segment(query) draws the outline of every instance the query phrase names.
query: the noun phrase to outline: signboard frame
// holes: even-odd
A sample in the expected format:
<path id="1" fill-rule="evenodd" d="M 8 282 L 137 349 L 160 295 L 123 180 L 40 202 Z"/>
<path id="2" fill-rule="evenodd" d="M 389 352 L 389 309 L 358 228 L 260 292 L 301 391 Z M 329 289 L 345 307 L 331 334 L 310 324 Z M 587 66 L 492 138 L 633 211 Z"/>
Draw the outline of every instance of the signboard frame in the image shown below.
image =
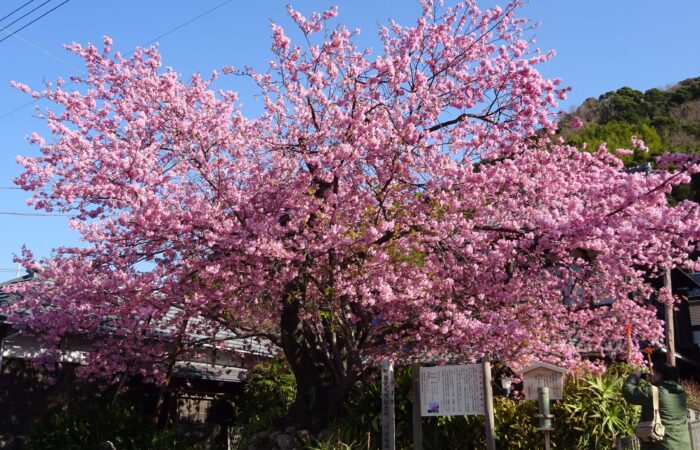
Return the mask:
<path id="1" fill-rule="evenodd" d="M 564 384 L 564 375 L 568 372 L 567 369 L 543 362 L 535 362 L 535 363 L 521 370 L 521 375 L 523 383 L 523 393 L 526 400 L 538 400 L 538 388 L 543 387 L 549 388 L 549 396 L 550 400 L 560 400 L 563 398 Z"/>

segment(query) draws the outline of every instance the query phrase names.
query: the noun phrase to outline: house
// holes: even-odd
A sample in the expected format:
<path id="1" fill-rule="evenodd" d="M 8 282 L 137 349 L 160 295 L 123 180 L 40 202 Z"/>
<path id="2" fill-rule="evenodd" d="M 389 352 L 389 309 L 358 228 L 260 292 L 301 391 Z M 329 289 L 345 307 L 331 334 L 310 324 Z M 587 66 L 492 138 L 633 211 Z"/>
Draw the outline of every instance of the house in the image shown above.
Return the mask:
<path id="1" fill-rule="evenodd" d="M 11 448 L 26 431 L 28 426 L 47 408 L 47 398 L 59 398 L 67 392 L 86 387 L 73 374 L 76 368 L 86 364 L 86 357 L 93 343 L 89 337 L 77 335 L 68 337 L 64 348 L 61 373 L 52 377 L 36 369 L 30 361 L 42 351 L 42 345 L 38 339 L 15 328 L 6 316 L 0 315 L 0 410 L 6 413 L 0 415 L 0 448 Z M 198 325 L 205 319 L 193 316 L 188 322 L 191 326 L 186 332 L 190 340 L 203 343 L 180 355 L 174 365 L 171 382 L 168 386 L 169 396 L 167 407 L 171 417 L 179 421 L 206 422 L 209 408 L 219 399 L 241 393 L 247 371 L 259 362 L 272 357 L 272 349 L 267 343 L 250 339 L 238 340 L 233 332 L 225 331 L 217 332 L 216 336 L 201 336 Z M 141 383 L 137 380 L 131 380 L 125 390 L 136 391 L 143 404 L 145 410 L 153 409 L 159 394 L 158 388 Z M 18 294 L 3 292 L 2 288 L 18 283 L 41 282 L 35 273 L 29 274 L 0 283 L 0 307 L 18 300 Z M 152 339 L 172 343 L 175 330 L 165 324 L 179 312 L 172 307 L 165 316 L 163 323 L 153 326 Z M 215 347 L 206 341 L 212 338 L 221 343 Z"/>
<path id="2" fill-rule="evenodd" d="M 683 379 L 691 377 L 700 378 L 700 272 L 688 272 L 678 269 L 671 271 L 671 279 L 673 294 L 685 299 L 674 307 L 674 335 L 677 363 Z M 665 310 L 664 305 L 654 302 L 657 307 L 657 314 L 659 318 L 665 319 Z M 661 287 L 659 281 L 657 287 Z"/>

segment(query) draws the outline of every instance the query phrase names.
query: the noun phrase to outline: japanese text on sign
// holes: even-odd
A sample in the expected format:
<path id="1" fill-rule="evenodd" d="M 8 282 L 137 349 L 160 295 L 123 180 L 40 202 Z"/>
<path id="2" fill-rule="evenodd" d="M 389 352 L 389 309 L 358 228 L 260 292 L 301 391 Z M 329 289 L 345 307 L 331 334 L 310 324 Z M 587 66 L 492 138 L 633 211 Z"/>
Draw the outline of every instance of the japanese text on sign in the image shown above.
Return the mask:
<path id="1" fill-rule="evenodd" d="M 549 395 L 551 400 L 561 400 L 563 397 L 563 382 L 564 374 L 544 367 L 538 367 L 523 373 L 522 380 L 523 378 L 525 400 L 538 400 L 538 387 L 549 387 Z"/>
<path id="2" fill-rule="evenodd" d="M 433 367 L 420 367 L 421 416 L 470 415 L 484 415 L 483 371 L 480 364 Z"/>

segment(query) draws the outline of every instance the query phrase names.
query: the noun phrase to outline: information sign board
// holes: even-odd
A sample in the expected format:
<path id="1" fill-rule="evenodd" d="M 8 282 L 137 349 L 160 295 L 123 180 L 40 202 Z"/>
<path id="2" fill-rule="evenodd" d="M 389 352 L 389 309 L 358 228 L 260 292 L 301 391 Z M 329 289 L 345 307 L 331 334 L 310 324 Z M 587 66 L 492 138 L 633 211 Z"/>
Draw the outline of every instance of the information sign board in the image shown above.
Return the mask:
<path id="1" fill-rule="evenodd" d="M 522 370 L 522 376 L 525 400 L 538 400 L 538 387 L 545 387 L 549 388 L 549 396 L 550 400 L 561 400 L 563 396 L 565 369 L 545 363 L 537 363 Z"/>
<path id="2" fill-rule="evenodd" d="M 484 395 L 483 372 L 481 364 L 427 367 L 420 367 L 421 416 L 476 415 L 484 415 Z"/>

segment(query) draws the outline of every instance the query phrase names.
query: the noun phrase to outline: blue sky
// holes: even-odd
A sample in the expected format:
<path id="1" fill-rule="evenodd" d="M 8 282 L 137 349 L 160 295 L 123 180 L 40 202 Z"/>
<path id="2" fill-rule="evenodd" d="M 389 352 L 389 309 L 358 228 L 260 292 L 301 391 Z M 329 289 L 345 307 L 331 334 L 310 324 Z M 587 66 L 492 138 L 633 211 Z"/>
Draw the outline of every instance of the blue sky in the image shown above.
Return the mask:
<path id="1" fill-rule="evenodd" d="M 289 27 L 285 5 L 291 2 L 295 8 L 305 13 L 335 5 L 339 6 L 340 20 L 349 27 L 362 29 L 360 45 L 377 48 L 376 27 L 392 18 L 403 24 L 412 23 L 420 8 L 417 0 L 260 0 L 256 2 L 237 0 L 153 0 L 143 1 L 124 0 L 117 2 L 71 0 L 30 26 L 0 43 L 0 258 L 0 280 L 12 277 L 13 255 L 25 244 L 39 256 L 48 255 L 53 247 L 79 244 L 78 237 L 68 229 L 66 218 L 10 215 L 1 213 L 34 213 L 26 204 L 27 193 L 4 188 L 13 186 L 12 179 L 21 172 L 14 160 L 17 155 L 32 155 L 37 151 L 26 143 L 25 137 L 33 131 L 44 131 L 43 123 L 33 117 L 35 105 L 18 109 L 31 99 L 11 89 L 8 82 L 16 79 L 37 88 L 43 79 L 51 80 L 81 73 L 80 62 L 63 50 L 62 43 L 100 42 L 102 34 L 114 38 L 114 49 L 127 53 L 137 46 L 169 32 L 158 41 L 165 64 L 186 76 L 194 72 L 206 74 L 225 65 L 264 67 L 269 59 L 269 19 Z M 629 86 L 641 90 L 669 85 L 686 78 L 700 76 L 700 59 L 697 47 L 697 22 L 700 17 L 700 2 L 693 0 L 662 2 L 650 0 L 532 0 L 520 14 L 542 24 L 536 32 L 537 46 L 544 50 L 555 49 L 558 55 L 540 69 L 546 77 L 559 77 L 574 90 L 560 108 L 567 110 L 586 99 L 623 86 Z M 32 15 L 0 32 L 0 40 L 31 19 L 59 5 L 63 0 L 52 0 Z M 245 107 L 255 110 L 255 100 L 249 85 L 229 86 L 239 91 Z M 1 18 L 29 0 L 6 0 L 0 3 Z M 0 30 L 17 17 L 47 0 L 36 0 L 15 15 L 0 22 Z M 492 1 L 479 2 L 484 6 L 500 3 Z M 213 12 L 197 17 L 214 8 Z"/>

